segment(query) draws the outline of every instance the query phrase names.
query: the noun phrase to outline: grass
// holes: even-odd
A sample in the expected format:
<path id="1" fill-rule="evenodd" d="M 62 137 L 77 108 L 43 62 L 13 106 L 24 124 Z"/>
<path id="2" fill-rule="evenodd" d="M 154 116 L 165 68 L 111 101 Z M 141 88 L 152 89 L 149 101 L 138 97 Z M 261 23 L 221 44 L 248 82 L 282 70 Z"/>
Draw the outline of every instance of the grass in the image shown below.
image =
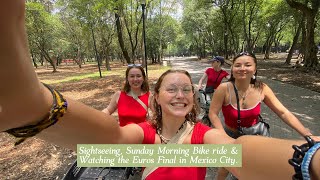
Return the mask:
<path id="1" fill-rule="evenodd" d="M 82 74 L 76 74 L 71 76 L 69 75 L 62 78 L 56 79 L 51 79 L 43 80 L 44 83 L 48 84 L 52 84 L 70 82 L 74 82 L 81 81 L 81 80 L 89 78 L 96 79 L 100 78 L 100 74 L 99 72 L 95 72 L 89 73 L 85 72 Z M 171 68 L 170 66 L 150 65 L 148 67 L 148 77 L 151 78 L 158 78 L 162 73 Z M 117 70 L 115 70 L 110 71 L 104 70 L 101 71 L 102 77 L 105 77 L 113 75 L 118 76 L 120 77 L 118 78 L 123 78 L 125 75 L 126 67 L 122 67 L 118 68 L 114 68 Z"/>

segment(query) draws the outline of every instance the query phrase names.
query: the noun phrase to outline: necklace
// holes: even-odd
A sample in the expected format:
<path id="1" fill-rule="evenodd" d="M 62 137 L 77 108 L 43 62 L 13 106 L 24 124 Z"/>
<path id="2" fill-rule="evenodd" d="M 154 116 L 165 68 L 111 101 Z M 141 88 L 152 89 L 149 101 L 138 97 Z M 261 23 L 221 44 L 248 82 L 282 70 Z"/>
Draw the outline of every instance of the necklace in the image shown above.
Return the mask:
<path id="1" fill-rule="evenodd" d="M 240 97 L 241 96 L 242 101 L 241 105 L 242 103 L 242 107 L 245 107 L 246 106 L 245 99 L 246 101 L 246 97 L 248 94 L 248 89 L 244 95 L 243 93 L 243 95 L 239 93 Z"/>
<path id="2" fill-rule="evenodd" d="M 171 139 L 165 137 L 161 134 L 162 132 L 162 130 L 159 126 L 157 129 L 157 134 L 158 134 L 160 138 L 161 144 L 167 144 Z M 180 127 L 176 133 L 176 134 L 179 133 L 180 130 L 183 129 L 184 126 L 186 125 L 187 121 L 186 119 L 184 122 Z"/>
<path id="3" fill-rule="evenodd" d="M 247 92 L 249 92 L 249 88 L 244 92 L 246 93 L 240 94 L 238 90 L 238 95 L 241 97 L 242 101 L 241 105 L 242 105 L 243 108 L 246 104 L 245 103 L 246 98 L 249 93 Z M 236 88 L 237 90 L 239 89 L 237 88 Z"/>
<path id="4" fill-rule="evenodd" d="M 247 91 L 248 92 L 247 90 L 246 93 L 242 95 L 242 94 L 239 93 L 239 94 L 241 97 L 243 101 L 244 101 L 247 95 L 248 95 Z"/>

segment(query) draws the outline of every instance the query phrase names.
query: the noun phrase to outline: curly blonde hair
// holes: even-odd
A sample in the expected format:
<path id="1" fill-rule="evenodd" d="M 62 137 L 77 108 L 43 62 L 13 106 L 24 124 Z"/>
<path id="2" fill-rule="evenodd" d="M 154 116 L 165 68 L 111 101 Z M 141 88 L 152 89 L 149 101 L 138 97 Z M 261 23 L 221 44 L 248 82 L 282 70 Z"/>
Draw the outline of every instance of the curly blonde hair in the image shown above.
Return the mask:
<path id="1" fill-rule="evenodd" d="M 159 94 L 159 90 L 163 81 L 164 77 L 169 74 L 174 73 L 179 73 L 187 75 L 190 80 L 190 81 L 193 86 L 190 74 L 187 71 L 183 70 L 174 70 L 170 69 L 163 73 L 159 78 L 154 88 L 154 94 L 152 102 L 153 107 L 153 115 L 149 121 L 150 121 L 152 125 L 156 128 L 162 127 L 162 110 L 160 105 L 155 101 L 154 97 Z M 194 93 L 193 98 L 194 105 L 191 111 L 185 116 L 187 122 L 188 121 L 196 123 L 198 120 L 197 121 L 197 116 L 199 113 L 200 109 L 198 104 L 197 101 L 196 95 Z M 195 91 L 193 87 L 193 92 Z"/>

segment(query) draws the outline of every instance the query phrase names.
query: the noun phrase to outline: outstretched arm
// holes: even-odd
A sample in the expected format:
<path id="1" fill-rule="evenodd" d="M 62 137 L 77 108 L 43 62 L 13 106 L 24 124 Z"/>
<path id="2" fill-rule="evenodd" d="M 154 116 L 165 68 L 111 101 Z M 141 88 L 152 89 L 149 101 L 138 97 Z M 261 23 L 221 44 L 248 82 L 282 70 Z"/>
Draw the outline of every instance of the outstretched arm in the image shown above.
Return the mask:
<path id="1" fill-rule="evenodd" d="M 202 89 L 203 85 L 203 82 L 206 78 L 207 80 L 207 75 L 205 72 L 199 81 L 198 86 L 199 89 Z"/>
<path id="2" fill-rule="evenodd" d="M 291 127 L 295 129 L 297 132 L 303 136 L 310 135 L 312 135 L 310 131 L 304 127 L 300 121 L 281 103 L 270 88 L 265 84 L 264 83 L 263 91 L 264 97 L 265 95 L 264 102 L 264 103 L 274 112 L 287 124 Z M 317 136 L 316 140 L 320 140 Z"/>
<path id="3" fill-rule="evenodd" d="M 274 179 L 291 179 L 294 174 L 295 174 L 294 169 L 287 161 L 292 158 L 294 150 L 293 151 L 292 145 L 299 145 L 306 143 L 306 141 L 290 140 L 279 139 L 271 138 L 260 136 L 242 136 L 235 140 L 235 144 L 242 144 L 242 168 L 238 169 L 240 179 L 263 179 L 267 180 Z M 320 179 L 319 171 L 320 167 L 320 152 L 319 150 L 312 159 L 310 168 L 310 174 L 314 177 L 310 179 Z"/>
<path id="4" fill-rule="evenodd" d="M 24 20 L 25 4 L 25 0 L 0 0 L 0 59 L 0 79 L 3 85 L 0 88 L 0 130 L 4 131 L 8 129 L 24 126 L 41 120 L 46 117 L 53 103 L 52 96 L 49 90 L 40 83 L 32 66 L 27 43 L 27 39 Z M 136 125 L 132 125 L 124 128 L 120 128 L 112 116 L 103 113 L 73 100 L 67 98 L 68 104 L 68 109 L 64 116 L 54 125 L 42 131 L 39 135 L 39 137 L 65 147 L 75 149 L 77 144 L 82 143 L 138 143 L 142 141 L 143 135 L 142 129 Z M 130 133 L 137 133 L 138 136 L 133 137 Z"/>

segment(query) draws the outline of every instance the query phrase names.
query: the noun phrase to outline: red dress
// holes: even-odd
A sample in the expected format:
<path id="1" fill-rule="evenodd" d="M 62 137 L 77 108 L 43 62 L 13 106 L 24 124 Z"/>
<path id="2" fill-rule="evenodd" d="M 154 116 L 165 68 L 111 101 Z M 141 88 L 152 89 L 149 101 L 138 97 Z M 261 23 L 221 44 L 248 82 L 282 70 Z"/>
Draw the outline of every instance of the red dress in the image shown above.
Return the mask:
<path id="1" fill-rule="evenodd" d="M 147 112 L 141 104 L 132 97 L 127 94 L 128 93 L 122 92 L 121 91 L 120 96 L 118 102 L 118 114 L 119 118 L 120 126 L 124 126 L 128 124 L 134 123 L 136 124 L 147 121 L 146 120 L 146 118 Z M 143 102 L 144 102 L 147 107 L 148 107 L 148 101 L 150 93 L 151 92 L 149 92 L 137 97 Z"/>
<path id="2" fill-rule="evenodd" d="M 148 180 L 165 180 L 169 179 L 180 180 L 204 180 L 205 178 L 206 172 L 206 168 L 204 167 L 160 167 L 145 178 Z M 191 140 L 191 144 L 203 144 L 203 138 L 206 132 L 211 129 L 207 126 L 206 126 L 201 123 L 196 123 L 192 134 Z M 147 122 L 138 124 L 142 127 L 142 128 L 144 132 L 144 137 L 143 144 L 155 144 L 155 140 L 156 130 Z"/>

